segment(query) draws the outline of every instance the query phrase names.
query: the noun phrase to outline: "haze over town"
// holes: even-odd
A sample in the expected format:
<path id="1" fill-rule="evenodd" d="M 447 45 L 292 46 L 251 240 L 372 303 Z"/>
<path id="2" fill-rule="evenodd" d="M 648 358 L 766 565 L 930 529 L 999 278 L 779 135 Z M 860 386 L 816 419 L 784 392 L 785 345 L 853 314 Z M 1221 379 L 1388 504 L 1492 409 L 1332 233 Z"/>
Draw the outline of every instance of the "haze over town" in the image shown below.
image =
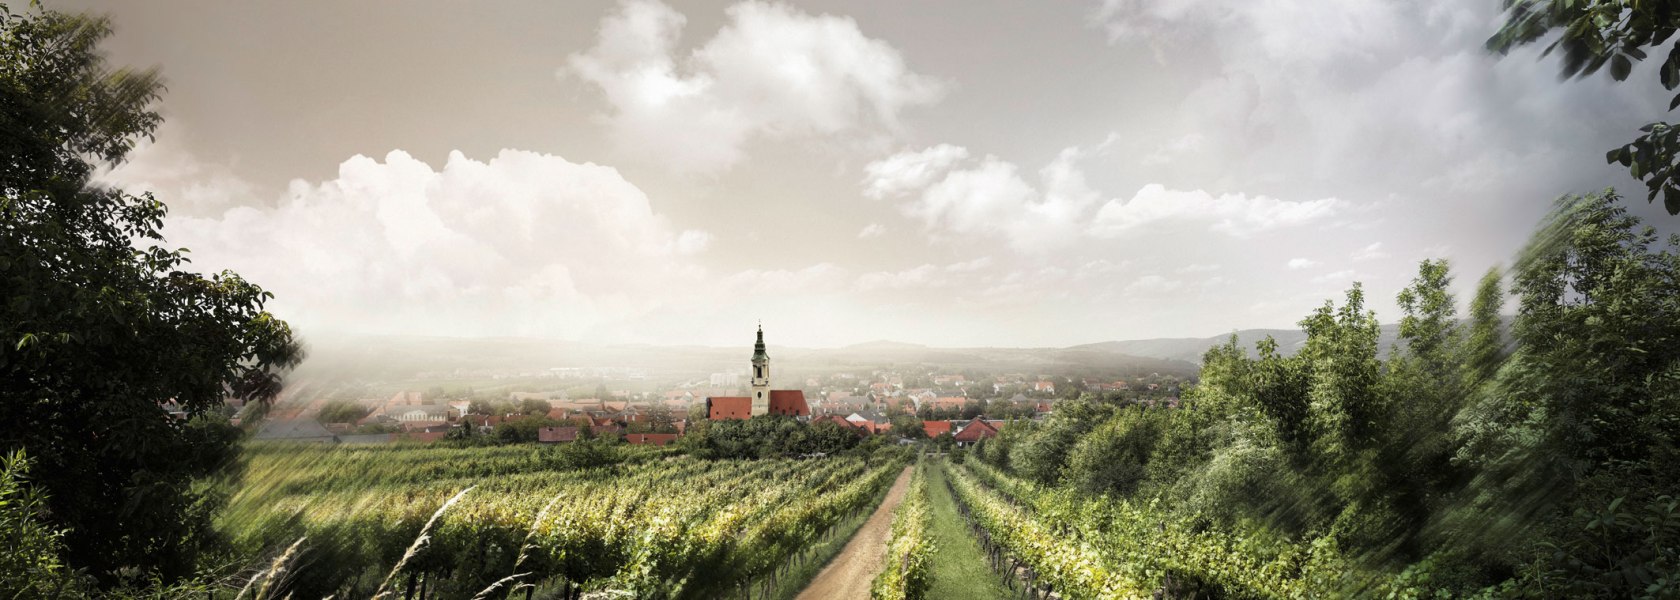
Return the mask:
<path id="1" fill-rule="evenodd" d="M 786 345 L 829 348 L 884 338 L 942 346 L 1061 346 L 1120 339 L 1210 336 L 1249 327 L 1290 328 L 1305 312 L 1362 280 L 1382 320 L 1398 318 L 1392 300 L 1423 258 L 1448 257 L 1461 275 L 1508 261 L 1559 191 L 1638 186 L 1602 154 L 1664 107 L 1653 64 L 1641 64 L 1625 84 L 1598 77 L 1559 83 L 1556 66 L 1527 46 L 1502 59 L 1482 46 L 1500 21 L 1498 2 L 1360 2 L 1012 3 L 661 2 L 252 4 L 175 0 L 153 3 L 59 2 L 61 10 L 106 10 L 120 26 L 105 47 L 114 64 L 166 66 L 165 126 L 105 180 L 169 201 L 165 235 L 203 270 L 233 269 L 277 295 L 271 307 L 308 339 L 363 335 L 523 336 L 595 342 L 738 347 L 744 327 L 762 318 Z M 1472 275 L 1453 286 L 1468 299 Z M 1661 213 L 1639 201 L 1636 214 Z"/>

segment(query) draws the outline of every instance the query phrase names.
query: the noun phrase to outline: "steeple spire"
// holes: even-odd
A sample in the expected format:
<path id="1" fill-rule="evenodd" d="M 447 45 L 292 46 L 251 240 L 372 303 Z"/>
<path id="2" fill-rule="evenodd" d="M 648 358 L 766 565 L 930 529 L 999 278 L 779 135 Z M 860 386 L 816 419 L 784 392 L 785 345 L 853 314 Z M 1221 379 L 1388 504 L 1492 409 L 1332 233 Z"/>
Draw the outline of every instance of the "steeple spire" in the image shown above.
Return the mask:
<path id="1" fill-rule="evenodd" d="M 770 389 L 769 358 L 767 354 L 763 337 L 762 325 L 760 321 L 753 356 L 751 360 L 753 376 L 751 382 L 752 386 L 751 415 L 756 416 L 768 414 Z"/>

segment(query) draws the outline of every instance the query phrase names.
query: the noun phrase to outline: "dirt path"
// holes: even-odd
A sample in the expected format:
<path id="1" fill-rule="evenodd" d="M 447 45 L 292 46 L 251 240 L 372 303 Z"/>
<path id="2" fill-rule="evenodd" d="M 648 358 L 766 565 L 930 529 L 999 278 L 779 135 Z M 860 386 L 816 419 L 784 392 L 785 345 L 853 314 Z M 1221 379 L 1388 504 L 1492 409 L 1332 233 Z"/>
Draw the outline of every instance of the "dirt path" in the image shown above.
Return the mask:
<path id="1" fill-rule="evenodd" d="M 889 536 L 893 511 L 904 497 L 913 469 L 906 467 L 892 486 L 883 502 L 840 552 L 798 596 L 796 600 L 857 599 L 869 599 L 871 582 L 881 568 Z"/>

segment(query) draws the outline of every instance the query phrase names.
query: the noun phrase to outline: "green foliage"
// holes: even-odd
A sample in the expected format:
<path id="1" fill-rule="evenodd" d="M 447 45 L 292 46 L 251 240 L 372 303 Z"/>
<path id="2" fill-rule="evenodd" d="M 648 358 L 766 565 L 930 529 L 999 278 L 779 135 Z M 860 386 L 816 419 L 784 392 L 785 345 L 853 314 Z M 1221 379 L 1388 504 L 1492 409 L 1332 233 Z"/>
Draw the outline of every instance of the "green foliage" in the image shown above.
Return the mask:
<path id="1" fill-rule="evenodd" d="M 860 437 L 857 433 L 832 422 L 803 423 L 791 417 L 766 415 L 744 420 L 730 420 L 711 422 L 703 429 L 689 432 L 691 447 L 698 455 L 714 459 L 791 457 L 839 454 L 859 447 Z"/>
<path id="2" fill-rule="evenodd" d="M 331 400 L 326 403 L 317 414 L 317 421 L 324 423 L 354 423 L 369 414 L 369 408 L 357 402 L 348 400 Z"/>
<path id="3" fill-rule="evenodd" d="M 838 524 L 868 509 L 906 464 L 901 453 L 810 460 L 712 461 L 683 456 L 662 448 L 590 444 L 456 448 L 413 446 L 319 448 L 267 443 L 251 449 L 247 485 L 240 487 L 218 522 L 245 555 L 276 554 L 301 538 L 301 559 L 291 566 L 293 576 L 275 596 L 312 597 L 368 597 L 380 581 L 425 580 L 439 597 L 469 597 L 498 580 L 521 573 L 514 583 L 537 585 L 540 592 L 617 590 L 641 598 L 706 598 L 723 596 L 744 585 L 772 587 L 783 566 Z M 445 501 L 467 489 L 472 490 L 444 511 Z M 587 451 L 607 460 L 585 460 Z"/>
<path id="4" fill-rule="evenodd" d="M 1016 430 L 1007 441 L 989 445 L 1000 448 L 1009 441 L 1021 440 L 1011 446 L 1007 463 L 1012 471 L 1045 483 L 1055 483 L 1061 479 L 1070 454 L 1078 440 L 1114 413 L 1116 409 L 1110 405 L 1080 401 L 1065 401 L 1058 404 L 1058 410 L 1048 419 L 1041 423 L 1025 422 L 1006 427 L 1005 431 Z M 1000 461 L 993 464 L 1006 464 Z"/>
<path id="5" fill-rule="evenodd" d="M 185 271 L 186 251 L 161 248 L 162 202 L 90 185 L 89 176 L 98 166 L 119 163 L 139 137 L 149 135 L 161 119 L 152 108 L 160 87 L 156 72 L 107 68 L 97 45 L 112 32 L 107 20 L 48 12 L 16 14 L 0 10 L 0 155 L 0 353 L 0 449 L 27 449 L 36 464 L 34 482 L 49 494 L 47 517 L 52 527 L 64 530 L 67 563 L 105 577 L 123 566 L 157 572 L 167 579 L 190 573 L 196 554 L 215 542 L 202 517 L 216 502 L 194 487 L 193 479 L 212 472 L 231 456 L 234 432 L 225 425 L 172 418 L 162 407 L 172 401 L 194 416 L 219 408 L 230 394 L 265 402 L 279 390 L 280 373 L 296 363 L 300 354 L 287 325 L 262 309 L 270 295 L 230 271 L 207 277 Z"/>
<path id="6" fill-rule="evenodd" d="M 1616 498 L 1602 510 L 1578 509 L 1571 523 L 1579 527 L 1561 543 L 1547 544 L 1552 550 L 1547 570 L 1535 573 L 1525 584 L 1526 590 L 1540 596 L 1569 597 L 1668 598 L 1680 596 L 1680 502 L 1669 496 L 1661 496 L 1645 503 L 1638 511 L 1628 509 L 1623 498 Z"/>
<path id="7" fill-rule="evenodd" d="M 0 593 L 8 597 L 45 597 L 64 590 L 73 580 L 61 560 L 63 532 L 53 529 L 41 520 L 47 504 L 41 489 L 28 485 L 30 462 L 22 451 L 13 451 L 0 458 Z"/>
<path id="8" fill-rule="evenodd" d="M 905 497 L 895 510 L 883 568 L 871 584 L 871 597 L 875 600 L 918 600 L 926 597 L 930 582 L 930 562 L 935 549 L 930 536 L 931 518 L 929 504 L 927 466 L 918 462 Z"/>
<path id="9" fill-rule="evenodd" d="M 1127 496 L 1133 493 L 1146 476 L 1150 459 L 1162 433 L 1166 412 L 1132 407 L 1120 411 L 1089 434 L 1078 440 L 1071 452 L 1064 472 L 1066 481 L 1075 488 L 1093 495 L 1112 494 Z"/>
<path id="10" fill-rule="evenodd" d="M 1613 192 L 1562 199 L 1510 272 L 1519 310 L 1507 340 L 1499 310 L 1506 300 L 1499 269 L 1481 279 L 1466 322 L 1458 321 L 1447 262 L 1426 260 L 1400 295 L 1400 342 L 1386 360 L 1377 358 L 1377 323 L 1357 283 L 1340 306 L 1328 302 L 1300 323 L 1308 337 L 1297 354 L 1286 355 L 1268 338 L 1251 357 L 1232 341 L 1206 352 L 1201 379 L 1176 410 L 1127 409 L 1111 416 L 1014 428 L 976 448 L 981 458 L 953 471 L 960 498 L 991 514 L 992 536 L 1041 571 L 1059 571 L 1080 563 L 1136 585 L 1230 597 L 1363 596 L 1672 597 L 1674 499 L 1680 488 L 1680 238 L 1659 249 L 1655 234 L 1628 215 Z M 1066 558 L 1022 535 L 1034 530 L 1072 533 L 1086 557 Z M 1071 577 L 1059 588 L 1079 597 L 1115 593 Z M 1021 509 L 988 508 L 987 487 Z M 963 471 L 979 481 L 964 485 Z"/>
<path id="11" fill-rule="evenodd" d="M 1517 47 L 1551 37 L 1554 41 L 1545 48 L 1545 54 L 1562 51 L 1562 74 L 1566 77 L 1586 77 L 1609 65 L 1611 78 L 1621 82 L 1630 75 L 1634 64 L 1648 58 L 1648 50 L 1666 55 L 1658 69 L 1659 81 L 1667 91 L 1680 87 L 1680 40 L 1670 41 L 1680 24 L 1680 4 L 1670 0 L 1504 0 L 1508 11 L 1505 25 L 1486 42 L 1489 49 L 1504 54 Z M 1676 159 L 1680 146 L 1680 129 L 1660 121 L 1641 128 L 1644 134 L 1631 143 L 1607 152 L 1607 161 L 1627 167 L 1635 178 L 1646 182 L 1649 189 L 1648 201 L 1652 202 L 1662 193 L 1668 213 L 1680 215 L 1680 169 L 1676 169 Z M 1675 94 L 1668 109 L 1680 108 L 1680 94 Z M 1660 45 L 1670 43 L 1665 53 Z"/>

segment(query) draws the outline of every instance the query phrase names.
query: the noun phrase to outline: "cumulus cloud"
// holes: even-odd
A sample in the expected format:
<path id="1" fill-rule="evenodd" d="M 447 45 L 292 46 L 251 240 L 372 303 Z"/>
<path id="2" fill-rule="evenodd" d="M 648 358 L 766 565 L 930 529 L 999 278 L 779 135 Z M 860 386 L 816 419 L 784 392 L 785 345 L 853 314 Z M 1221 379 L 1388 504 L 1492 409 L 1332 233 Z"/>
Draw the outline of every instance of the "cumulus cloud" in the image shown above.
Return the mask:
<path id="1" fill-rule="evenodd" d="M 1077 241 L 1077 226 L 1099 198 L 1075 163 L 1084 155 L 1079 148 L 1068 148 L 1037 173 L 1036 183 L 1027 181 L 1016 165 L 994 156 L 969 161 L 967 149 L 949 145 L 941 145 L 918 151 L 903 152 L 866 165 L 865 193 L 874 197 L 897 197 L 904 213 L 923 222 L 926 227 L 958 233 L 1002 235 L 1015 250 L 1038 254 Z"/>
<path id="2" fill-rule="evenodd" d="M 1321 263 L 1310 259 L 1304 258 L 1294 258 L 1288 261 L 1287 265 L 1289 269 L 1294 270 L 1304 269 L 1316 266 Z"/>
<path id="3" fill-rule="evenodd" d="M 901 152 L 887 158 L 869 163 L 865 168 L 865 195 L 877 199 L 900 195 L 925 188 L 949 170 L 955 164 L 969 156 L 968 149 L 948 144 L 940 144 L 920 151 Z"/>
<path id="4" fill-rule="evenodd" d="M 1341 210 L 1341 201 L 1331 198 L 1303 201 L 1288 201 L 1269 197 L 1232 193 L 1215 196 L 1203 190 L 1170 190 L 1159 184 L 1143 186 L 1130 200 L 1111 199 L 1099 209 L 1092 225 L 1092 232 L 1101 236 L 1115 236 L 1140 226 L 1162 221 L 1211 221 L 1210 230 L 1240 237 L 1277 228 L 1301 225 L 1321 220 Z"/>
<path id="5" fill-rule="evenodd" d="M 860 230 L 857 236 L 860 239 L 867 239 L 879 237 L 885 235 L 886 231 L 885 227 L 878 223 L 870 223 Z"/>
<path id="6" fill-rule="evenodd" d="M 531 152 L 507 150 L 484 162 L 455 153 L 438 169 L 397 150 L 380 160 L 358 156 L 341 163 L 336 178 L 314 184 L 297 180 L 273 207 L 241 206 L 213 216 L 171 216 L 165 227 L 171 243 L 191 247 L 199 268 L 232 268 L 276 293 L 275 307 L 289 318 L 320 331 L 395 333 L 412 331 L 421 324 L 428 332 L 461 335 L 587 336 L 594 328 L 657 308 L 665 288 L 698 282 L 703 272 L 685 257 L 704 251 L 711 234 L 695 230 L 679 231 L 652 209 L 646 195 L 612 168 Z"/>
<path id="7" fill-rule="evenodd" d="M 1016 250 L 1037 255 L 1081 241 L 1082 236 L 1116 237 L 1137 227 L 1163 221 L 1207 221 L 1211 230 L 1240 237 L 1264 231 L 1315 222 L 1338 213 L 1344 203 L 1333 198 L 1304 201 L 1289 201 L 1237 193 L 1214 196 L 1201 190 L 1177 191 L 1155 183 L 1145 186 L 1129 200 L 1110 199 L 1093 212 L 1102 195 L 1089 185 L 1079 162 L 1088 153 L 1077 146 L 1064 149 L 1030 181 L 1015 164 L 991 155 L 971 161 L 965 148 L 944 144 L 917 151 L 905 151 L 868 164 L 863 184 L 866 196 L 897 198 L 904 213 L 923 222 L 925 227 L 958 233 L 1001 235 Z"/>
<path id="8" fill-rule="evenodd" d="M 1164 66 L 1199 80 L 1146 156 L 1148 164 L 1173 164 L 1175 172 L 1238 189 L 1258 185 L 1312 185 L 1423 197 L 1457 196 L 1468 200 L 1494 191 L 1509 196 L 1515 184 L 1556 194 L 1559 184 L 1579 181 L 1585 157 L 1601 160 L 1602 149 L 1638 125 L 1636 114 L 1658 115 L 1653 76 L 1613 87 L 1603 78 L 1559 84 L 1556 64 L 1537 60 L 1539 48 L 1522 48 L 1505 59 L 1484 50 L 1483 43 L 1499 25 L 1501 3 L 1446 0 L 1103 0 L 1093 19 L 1115 46 L 1148 48 Z"/>
<path id="9" fill-rule="evenodd" d="M 726 169 L 743 159 L 743 145 L 753 138 L 785 138 L 897 131 L 901 111 L 939 100 L 943 85 L 909 70 L 898 50 L 883 41 L 865 36 L 850 17 L 808 14 L 781 3 L 743 2 L 728 8 L 726 25 L 686 57 L 676 53 L 687 17 L 657 0 L 627 0 L 601 22 L 596 46 L 570 57 L 565 71 L 597 87 L 610 105 L 606 120 L 614 143 L 628 154 L 660 160 L 680 171 L 706 172 Z"/>
<path id="10" fill-rule="evenodd" d="M 136 193 L 151 192 L 158 199 L 164 201 L 174 215 L 198 216 L 218 213 L 255 194 L 255 187 L 236 174 L 230 164 L 201 160 L 185 149 L 181 141 L 187 134 L 186 127 L 174 120 L 163 123 L 152 139 L 142 139 L 130 154 L 127 161 L 113 168 L 104 168 L 94 176 L 102 182 Z"/>

